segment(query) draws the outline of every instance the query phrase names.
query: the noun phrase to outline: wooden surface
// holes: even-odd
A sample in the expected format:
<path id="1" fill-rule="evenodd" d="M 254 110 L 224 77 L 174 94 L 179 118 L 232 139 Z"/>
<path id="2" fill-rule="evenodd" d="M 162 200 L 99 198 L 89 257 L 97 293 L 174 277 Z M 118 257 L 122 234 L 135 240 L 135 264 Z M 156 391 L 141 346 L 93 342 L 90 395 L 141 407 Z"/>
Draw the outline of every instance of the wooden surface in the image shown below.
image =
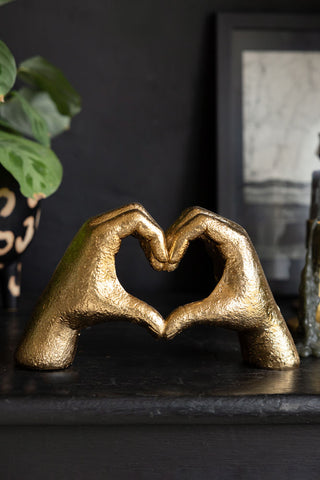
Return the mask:
<path id="1" fill-rule="evenodd" d="M 206 327 L 191 329 L 170 342 L 156 340 L 141 327 L 117 322 L 97 326 L 82 333 L 76 358 L 72 367 L 63 372 L 34 372 L 14 367 L 13 353 L 30 310 L 29 304 L 18 314 L 3 314 L 1 325 L 0 466 L 3 478 L 67 478 L 143 478 L 227 478 L 265 478 L 298 479 L 319 478 L 320 462 L 316 453 L 320 437 L 320 360 L 304 360 L 299 370 L 283 372 L 254 369 L 243 364 L 235 332 Z"/>

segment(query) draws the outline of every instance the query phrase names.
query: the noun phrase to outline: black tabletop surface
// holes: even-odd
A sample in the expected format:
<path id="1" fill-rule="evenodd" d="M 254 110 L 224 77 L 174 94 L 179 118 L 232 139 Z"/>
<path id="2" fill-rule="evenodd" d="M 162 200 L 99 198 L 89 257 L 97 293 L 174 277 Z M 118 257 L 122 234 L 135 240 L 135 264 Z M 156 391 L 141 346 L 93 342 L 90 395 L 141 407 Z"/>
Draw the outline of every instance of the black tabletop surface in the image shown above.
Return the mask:
<path id="1" fill-rule="evenodd" d="M 65 371 L 43 372 L 25 370 L 14 365 L 13 354 L 30 314 L 33 301 L 24 301 L 18 313 L 1 313 L 1 336 L 0 425 L 47 425 L 51 424 L 72 425 L 79 424 L 84 425 L 177 423 L 181 424 L 204 423 L 320 423 L 320 360 L 304 359 L 300 368 L 292 371 L 270 371 L 251 367 L 243 364 L 236 332 L 206 326 L 190 328 L 171 341 L 157 340 L 141 327 L 124 322 L 111 322 L 87 329 L 82 332 L 76 357 L 73 365 Z M 282 306 L 285 316 L 292 315 L 287 303 Z M 165 308 L 170 309 L 169 300 Z"/>

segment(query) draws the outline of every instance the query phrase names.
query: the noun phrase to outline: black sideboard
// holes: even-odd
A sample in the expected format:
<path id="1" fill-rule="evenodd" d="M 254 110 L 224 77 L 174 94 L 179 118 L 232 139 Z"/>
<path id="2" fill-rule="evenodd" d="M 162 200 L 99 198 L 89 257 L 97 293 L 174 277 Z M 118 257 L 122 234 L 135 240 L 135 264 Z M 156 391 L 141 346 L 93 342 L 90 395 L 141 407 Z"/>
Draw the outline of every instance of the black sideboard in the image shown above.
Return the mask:
<path id="1" fill-rule="evenodd" d="M 269 371 L 243 365 L 236 332 L 205 326 L 192 328 L 169 342 L 155 339 L 141 327 L 121 322 L 103 324 L 83 331 L 73 366 L 64 371 L 46 372 L 27 371 L 14 365 L 13 353 L 30 313 L 32 302 L 25 302 L 19 313 L 1 313 L 0 445 L 0 479 L 7 479 L 198 479 L 320 479 L 320 458 L 317 451 L 320 441 L 320 360 L 304 359 L 301 368 L 293 371 Z"/>

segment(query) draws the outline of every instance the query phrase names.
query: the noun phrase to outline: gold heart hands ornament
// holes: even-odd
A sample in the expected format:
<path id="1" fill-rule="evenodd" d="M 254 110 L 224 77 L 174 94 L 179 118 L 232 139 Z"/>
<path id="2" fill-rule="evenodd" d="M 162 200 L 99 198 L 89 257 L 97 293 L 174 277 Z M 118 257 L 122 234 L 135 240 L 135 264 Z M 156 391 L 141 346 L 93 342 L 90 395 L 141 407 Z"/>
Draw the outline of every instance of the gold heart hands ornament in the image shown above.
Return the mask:
<path id="1" fill-rule="evenodd" d="M 66 368 L 73 362 L 81 329 L 109 320 L 129 320 L 145 326 L 158 337 L 171 338 L 192 324 L 207 323 L 238 331 L 244 361 L 261 368 L 280 369 L 296 368 L 299 364 L 299 357 L 292 338 L 271 292 L 255 250 L 245 230 L 237 224 L 205 209 L 195 207 L 187 209 L 169 229 L 165 234 L 148 212 L 139 204 L 134 203 L 90 219 L 84 224 L 69 246 L 37 304 L 21 343 L 16 352 L 16 362 L 29 368 L 48 370 Z M 120 248 L 122 239 L 130 235 L 137 237 L 150 263 L 155 270 L 171 272 L 177 268 L 191 241 L 199 237 L 206 243 L 216 265 L 221 264 L 222 277 L 210 295 L 205 299 L 178 307 L 165 320 L 153 307 L 126 292 L 117 278 L 115 262 L 115 257 Z"/>

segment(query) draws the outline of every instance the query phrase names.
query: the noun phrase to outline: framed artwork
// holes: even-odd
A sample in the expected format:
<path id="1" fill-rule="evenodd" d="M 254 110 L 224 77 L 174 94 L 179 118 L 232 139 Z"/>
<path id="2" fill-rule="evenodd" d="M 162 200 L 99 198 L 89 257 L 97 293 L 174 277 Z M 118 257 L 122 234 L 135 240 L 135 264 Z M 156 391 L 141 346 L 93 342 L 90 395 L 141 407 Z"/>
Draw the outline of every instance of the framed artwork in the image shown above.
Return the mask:
<path id="1" fill-rule="evenodd" d="M 305 256 L 305 236 L 311 196 L 311 182 L 312 172 L 320 168 L 318 153 L 320 126 L 320 15 L 220 14 L 217 20 L 217 111 L 218 212 L 243 225 L 248 232 L 256 248 L 273 292 L 280 295 L 297 295 Z"/>

